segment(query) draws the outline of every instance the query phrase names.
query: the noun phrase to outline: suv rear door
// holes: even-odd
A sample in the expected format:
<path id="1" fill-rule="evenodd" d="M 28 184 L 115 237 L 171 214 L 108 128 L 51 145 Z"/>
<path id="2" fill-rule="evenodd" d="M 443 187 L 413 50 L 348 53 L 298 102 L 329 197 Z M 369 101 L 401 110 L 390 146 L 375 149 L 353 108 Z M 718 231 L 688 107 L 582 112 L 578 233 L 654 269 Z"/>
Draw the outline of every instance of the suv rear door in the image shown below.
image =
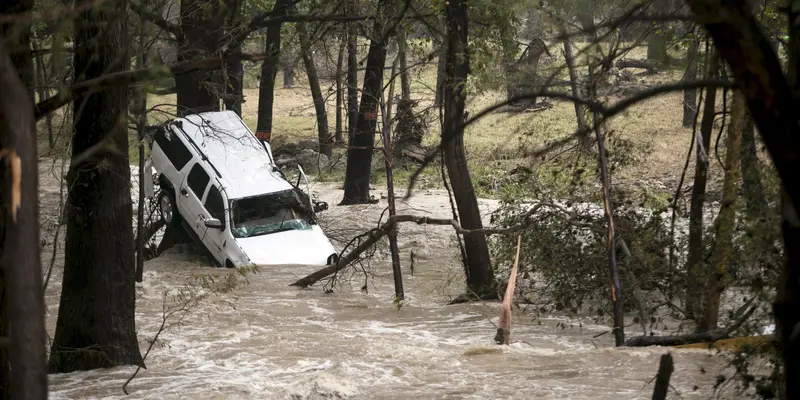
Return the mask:
<path id="1" fill-rule="evenodd" d="M 204 218 L 214 218 L 219 220 L 222 224 L 220 228 L 213 228 L 205 227 L 205 235 L 201 237 L 207 248 L 220 263 L 221 266 L 225 266 L 226 257 L 227 233 L 229 229 L 229 222 L 227 219 L 227 214 L 225 204 L 227 204 L 217 184 L 212 182 L 205 197 L 203 205 Z"/>

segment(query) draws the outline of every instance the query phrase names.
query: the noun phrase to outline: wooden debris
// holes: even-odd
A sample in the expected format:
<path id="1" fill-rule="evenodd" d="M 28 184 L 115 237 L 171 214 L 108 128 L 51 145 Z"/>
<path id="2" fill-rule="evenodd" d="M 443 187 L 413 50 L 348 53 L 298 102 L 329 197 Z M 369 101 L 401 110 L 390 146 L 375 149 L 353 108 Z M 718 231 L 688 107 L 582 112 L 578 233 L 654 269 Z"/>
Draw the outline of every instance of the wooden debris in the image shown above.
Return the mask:
<path id="1" fill-rule="evenodd" d="M 495 342 L 500 345 L 504 344 L 506 345 L 510 344 L 510 335 L 512 315 L 511 310 L 511 304 L 514 297 L 520 252 L 521 244 L 521 235 L 518 235 L 516 254 L 514 263 L 509 277 L 505 295 L 501 304 L 497 332 L 495 338 Z"/>

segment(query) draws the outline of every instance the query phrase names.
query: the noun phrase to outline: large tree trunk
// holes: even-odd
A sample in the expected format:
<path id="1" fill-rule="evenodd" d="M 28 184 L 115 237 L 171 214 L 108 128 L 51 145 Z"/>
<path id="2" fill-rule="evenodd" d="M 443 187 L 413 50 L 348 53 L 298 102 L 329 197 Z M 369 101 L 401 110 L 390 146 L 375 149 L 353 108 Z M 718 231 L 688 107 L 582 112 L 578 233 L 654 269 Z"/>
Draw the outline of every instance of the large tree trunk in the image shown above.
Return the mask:
<path id="1" fill-rule="evenodd" d="M 0 399 L 47 399 L 47 391 L 44 306 L 39 248 L 38 169 L 35 120 L 33 114 L 33 91 L 34 72 L 30 50 L 30 27 L 25 19 L 22 23 L 2 24 L 0 39 L 0 128 L 0 150 L 14 151 L 0 159 L 0 337 L 9 339 L 8 345 L 0 345 Z M 7 1 L 0 5 L 0 14 L 25 13 L 33 9 L 33 1 Z M 14 173 L 5 167 L 6 162 L 19 172 L 21 181 L 15 189 L 13 182 Z M 12 208 L 15 198 L 13 191 L 19 194 L 19 208 Z M 7 45 L 16 51 L 12 54 Z"/>
<path id="2" fill-rule="evenodd" d="M 702 283 L 705 276 L 704 253 L 704 227 L 703 214 L 708 176 L 709 149 L 711 144 L 716 107 L 716 98 L 717 90 L 714 86 L 706 89 L 706 95 L 700 131 L 701 138 L 697 142 L 703 146 L 696 146 L 696 160 L 694 180 L 690 207 L 686 291 L 684 304 L 687 318 L 699 317 L 702 313 L 701 299 L 702 295 Z M 712 52 L 709 56 L 708 78 L 712 79 L 718 75 L 718 57 Z"/>
<path id="3" fill-rule="evenodd" d="M 738 194 L 738 187 L 740 176 L 740 149 L 745 110 L 744 100 L 740 92 L 735 92 L 733 97 L 726 141 L 725 169 L 721 205 L 715 224 L 715 244 L 709 262 L 709 270 L 706 281 L 704 308 L 704 316 L 698 325 L 700 331 L 712 330 L 717 328 L 721 295 L 726 286 L 728 265 L 733 251 L 733 238 L 736 225 L 736 212 L 735 205 Z"/>
<path id="4" fill-rule="evenodd" d="M 356 133 L 356 127 L 358 119 L 358 90 L 357 73 L 358 69 L 357 50 L 357 32 L 355 23 L 348 24 L 347 39 L 347 50 L 348 54 L 347 69 L 347 84 L 348 88 L 347 95 L 348 125 L 348 143 L 352 142 L 353 138 Z M 353 13 L 355 9 L 355 1 L 347 1 L 348 12 Z"/>
<path id="5" fill-rule="evenodd" d="M 349 144 L 344 189 L 343 205 L 370 203 L 369 185 L 371 174 L 372 155 L 374 144 L 380 94 L 383 88 L 383 73 L 386 56 L 386 39 L 389 35 L 384 32 L 385 24 L 383 13 L 390 4 L 388 0 L 382 0 L 378 7 L 378 13 L 373 26 L 373 38 L 370 43 L 360 105 L 359 107 L 356 128 Z"/>
<path id="6" fill-rule="evenodd" d="M 683 128 L 689 128 L 693 126 L 696 118 L 697 110 L 697 88 L 684 89 L 683 110 Z M 684 75 L 684 81 L 691 81 L 696 80 L 698 68 L 698 52 L 699 42 L 698 38 L 693 37 L 687 52 L 687 68 Z"/>
<path id="7" fill-rule="evenodd" d="M 331 136 L 329 132 L 327 113 L 325 101 L 321 90 L 320 83 L 313 57 L 307 31 L 304 23 L 297 23 L 296 27 L 300 41 L 301 53 L 309 84 L 316 113 L 319 145 L 319 153 L 331 158 L 332 150 Z"/>
<path id="8" fill-rule="evenodd" d="M 447 78 L 443 95 L 445 104 L 443 138 L 455 136 L 444 148 L 444 159 L 457 205 L 461 225 L 466 229 L 482 229 L 481 215 L 475 192 L 470 177 L 462 134 L 458 136 L 458 131 L 463 126 L 464 118 L 466 90 L 465 86 L 469 72 L 468 43 L 468 26 L 467 5 L 465 0 L 452 0 L 446 7 L 445 13 L 447 22 Z M 486 237 L 482 232 L 463 235 L 467 254 L 467 283 L 470 291 L 482 297 L 497 296 L 490 260 Z"/>
<path id="9" fill-rule="evenodd" d="M 344 143 L 343 126 L 343 99 L 344 95 L 343 82 L 344 56 L 347 42 L 345 33 L 341 39 L 337 58 L 335 83 L 336 85 L 336 102 L 335 137 L 335 143 Z"/>
<path id="10" fill-rule="evenodd" d="M 179 44 L 178 51 L 178 62 L 184 62 L 209 57 L 218 53 L 219 36 L 223 26 L 214 27 L 212 22 L 219 19 L 211 17 L 220 13 L 218 2 L 211 0 L 181 0 L 180 7 L 181 29 L 186 40 Z M 214 73 L 210 71 L 199 71 L 190 73 L 176 75 L 175 80 L 177 92 L 177 114 L 181 116 L 195 113 L 219 110 L 219 87 L 214 78 Z"/>
<path id="11" fill-rule="evenodd" d="M 256 132 L 256 136 L 261 139 L 266 141 L 270 140 L 272 130 L 273 116 L 274 92 L 276 76 L 277 70 L 280 62 L 281 44 L 281 24 L 268 26 L 265 43 L 265 47 L 266 59 L 262 62 L 259 91 L 258 115 Z M 287 14 L 292 1 L 290 0 L 276 0 L 272 11 L 275 16 L 279 17 Z M 284 87 L 287 87 L 285 80 L 286 76 L 284 71 Z M 288 74 L 291 75 L 291 69 Z"/>
<path id="12" fill-rule="evenodd" d="M 80 95 L 74 103 L 74 133 L 72 147 L 72 158 L 82 156 L 104 140 L 108 140 L 116 151 L 91 154 L 84 161 L 70 167 L 67 178 L 69 202 L 62 293 L 49 364 L 51 372 L 67 372 L 125 365 L 143 365 L 135 329 L 135 312 L 134 256 L 126 116 L 128 104 L 128 85 L 119 85 Z M 81 13 L 74 26 L 75 53 L 74 58 L 75 70 L 82 74 L 76 79 L 91 79 L 128 68 L 127 44 L 125 32 L 125 2 L 116 2 L 115 6 L 93 7 Z"/>

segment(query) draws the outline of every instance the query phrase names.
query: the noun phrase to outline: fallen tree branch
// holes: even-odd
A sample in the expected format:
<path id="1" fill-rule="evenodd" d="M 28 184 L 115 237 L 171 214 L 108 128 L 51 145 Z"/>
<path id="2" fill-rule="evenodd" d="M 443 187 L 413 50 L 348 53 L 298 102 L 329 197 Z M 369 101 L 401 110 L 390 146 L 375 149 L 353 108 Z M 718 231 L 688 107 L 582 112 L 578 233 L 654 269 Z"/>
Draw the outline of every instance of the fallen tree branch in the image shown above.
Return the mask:
<path id="1" fill-rule="evenodd" d="M 657 346 L 676 346 L 704 342 L 714 342 L 719 340 L 726 339 L 734 332 L 753 314 L 757 307 L 753 306 L 728 328 L 707 331 L 705 332 L 674 336 L 641 336 L 630 338 L 625 342 L 625 346 L 632 347 Z"/>
<path id="2" fill-rule="evenodd" d="M 397 223 L 413 222 L 419 225 L 433 225 L 452 226 L 456 232 L 463 235 L 468 234 L 481 233 L 486 235 L 501 234 L 507 234 L 522 231 L 535 222 L 530 217 L 542 207 L 555 205 L 547 203 L 538 203 L 523 215 L 523 223 L 507 228 L 464 229 L 455 219 L 439 219 L 422 216 L 406 215 L 397 215 L 389 217 L 385 223 L 362 236 L 366 236 L 365 240 L 349 253 L 341 257 L 336 264 L 327 266 L 288 285 L 304 288 L 312 285 L 316 282 L 340 271 L 357 259 L 363 253 L 384 237 Z"/>
<path id="3" fill-rule="evenodd" d="M 660 66 L 653 62 L 646 60 L 620 60 L 615 63 L 616 67 L 621 69 L 630 68 L 635 68 L 644 69 L 650 74 L 656 73 L 660 71 Z"/>

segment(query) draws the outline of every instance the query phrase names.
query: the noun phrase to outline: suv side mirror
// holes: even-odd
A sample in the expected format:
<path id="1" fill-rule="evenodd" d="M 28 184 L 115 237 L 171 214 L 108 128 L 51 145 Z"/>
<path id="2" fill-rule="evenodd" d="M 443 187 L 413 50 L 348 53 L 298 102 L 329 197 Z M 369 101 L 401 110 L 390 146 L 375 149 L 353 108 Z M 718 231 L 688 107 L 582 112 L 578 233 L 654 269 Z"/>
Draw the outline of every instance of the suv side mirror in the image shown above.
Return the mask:
<path id="1" fill-rule="evenodd" d="M 218 229 L 222 229 L 223 226 L 221 221 L 218 219 L 214 218 L 210 218 L 203 221 L 206 227 Z"/>
<path id="2" fill-rule="evenodd" d="M 322 201 L 317 201 L 319 202 L 315 202 L 314 207 L 313 209 L 315 213 L 327 210 L 328 209 L 328 205 L 326 202 Z"/>

